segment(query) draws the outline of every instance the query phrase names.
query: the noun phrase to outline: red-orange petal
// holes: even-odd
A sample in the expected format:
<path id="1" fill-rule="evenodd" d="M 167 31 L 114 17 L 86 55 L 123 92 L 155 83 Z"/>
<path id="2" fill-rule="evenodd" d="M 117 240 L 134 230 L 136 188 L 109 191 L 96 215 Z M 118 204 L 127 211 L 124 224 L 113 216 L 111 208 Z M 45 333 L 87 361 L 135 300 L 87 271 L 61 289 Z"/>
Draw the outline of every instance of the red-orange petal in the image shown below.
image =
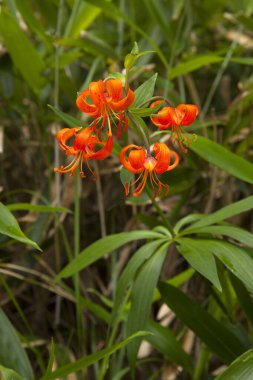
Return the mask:
<path id="1" fill-rule="evenodd" d="M 88 104 L 86 101 L 86 100 L 90 95 L 90 90 L 86 89 L 77 97 L 76 102 L 77 107 L 82 111 L 94 117 L 100 116 L 100 109 L 96 106 L 93 104 Z"/>
<path id="2" fill-rule="evenodd" d="M 172 107 L 164 107 L 163 109 L 158 112 L 157 116 L 151 117 L 151 121 L 154 122 L 152 123 L 161 129 L 168 129 L 173 125 L 177 125 L 178 121 L 178 117 L 176 112 L 174 108 Z"/>
<path id="3" fill-rule="evenodd" d="M 81 129 L 81 127 L 77 127 L 75 128 L 66 128 L 62 129 L 58 132 L 56 137 L 58 141 L 61 148 L 66 151 L 67 154 L 76 154 L 77 152 L 74 148 L 66 144 L 69 139 L 73 136 L 76 136 L 77 132 Z"/>
<path id="4" fill-rule="evenodd" d="M 93 129 L 93 128 L 94 127 L 90 126 L 88 127 L 87 127 L 83 130 L 77 134 L 73 144 L 73 148 L 80 151 L 85 151 L 85 149 L 90 140 Z"/>
<path id="5" fill-rule="evenodd" d="M 164 143 L 158 143 L 158 142 L 154 144 L 154 146 L 153 150 L 157 160 L 157 164 L 155 168 L 155 170 L 157 174 L 161 174 L 167 171 L 173 170 L 178 164 L 179 162 L 179 157 L 177 153 L 169 149 L 169 147 Z M 172 155 L 174 157 L 174 161 L 171 165 L 171 159 Z"/>
<path id="6" fill-rule="evenodd" d="M 95 106 L 100 107 L 105 101 L 104 93 L 105 89 L 104 81 L 100 80 L 96 82 L 91 82 L 89 86 L 89 94 L 91 99 Z"/>
<path id="7" fill-rule="evenodd" d="M 123 86 L 121 80 L 118 78 L 114 78 L 116 79 L 111 79 L 106 81 L 105 85 L 107 94 L 111 99 L 113 102 L 117 102 L 121 100 L 123 96 Z"/>
<path id="8" fill-rule="evenodd" d="M 142 149 L 136 150 L 136 149 L 129 151 L 128 159 L 132 167 L 137 170 L 142 169 L 147 155 L 146 150 Z"/>
<path id="9" fill-rule="evenodd" d="M 150 108 L 154 108 L 155 106 L 164 102 L 163 100 L 159 100 L 152 102 L 150 106 Z"/>
<path id="10" fill-rule="evenodd" d="M 166 144 L 164 143 L 160 143 L 156 142 L 154 145 L 153 150 L 155 157 L 157 161 L 157 166 L 156 164 L 155 171 L 159 174 L 160 174 L 166 171 L 168 168 L 170 164 L 170 158 L 171 160 L 170 154 L 170 150 Z"/>
<path id="11" fill-rule="evenodd" d="M 137 168 L 133 167 L 130 161 L 125 158 L 125 153 L 126 153 L 128 149 L 132 149 L 132 148 L 136 151 L 145 151 L 142 147 L 132 144 L 130 144 L 122 149 L 120 155 L 120 160 L 122 165 L 129 171 L 133 173 L 139 173 L 145 169 L 142 167 Z M 132 160 L 135 165 L 135 157 L 133 152 L 132 156 Z"/>
<path id="12" fill-rule="evenodd" d="M 199 112 L 199 110 L 197 106 L 193 104 L 181 104 L 177 106 L 177 110 L 181 113 L 181 121 L 180 125 L 185 126 L 187 126 L 193 123 L 197 116 Z"/>
<path id="13" fill-rule="evenodd" d="M 109 106 L 112 110 L 117 111 L 121 111 L 125 110 L 133 103 L 135 96 L 134 92 L 128 86 L 128 90 L 126 95 L 122 100 L 116 101 L 113 100 L 108 103 Z"/>
<path id="14" fill-rule="evenodd" d="M 98 160 L 103 160 L 109 156 L 113 148 L 113 136 L 109 134 L 108 139 L 104 146 L 99 151 L 95 152 L 94 152 L 88 157 Z M 97 141 L 100 143 L 102 142 Z M 103 141 L 102 143 L 104 143 Z"/>

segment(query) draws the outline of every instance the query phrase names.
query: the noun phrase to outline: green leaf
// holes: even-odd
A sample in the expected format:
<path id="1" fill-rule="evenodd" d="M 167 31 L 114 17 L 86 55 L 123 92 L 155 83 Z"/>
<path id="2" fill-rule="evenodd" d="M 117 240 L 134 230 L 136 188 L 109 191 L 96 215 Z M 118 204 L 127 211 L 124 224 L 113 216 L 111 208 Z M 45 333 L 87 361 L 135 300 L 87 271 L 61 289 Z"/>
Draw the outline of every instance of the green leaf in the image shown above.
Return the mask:
<path id="1" fill-rule="evenodd" d="M 57 281 L 62 278 L 69 277 L 90 265 L 105 255 L 109 253 L 123 245 L 129 242 L 134 240 L 145 239 L 158 239 L 164 236 L 160 234 L 152 231 L 139 231 L 125 232 L 111 235 L 101 239 L 92 244 L 81 252 L 78 257 L 74 259 L 57 275 L 55 280 Z"/>
<path id="2" fill-rule="evenodd" d="M 146 336 L 150 332 L 144 331 L 140 331 L 132 335 L 123 341 L 108 348 L 106 348 L 94 354 L 87 356 L 76 361 L 65 365 L 59 368 L 55 371 L 42 377 L 40 380 L 53 380 L 58 378 L 62 378 L 70 374 L 81 370 L 97 362 L 102 359 L 111 355 L 118 350 L 124 347 L 128 344 L 133 340 L 140 337 Z"/>
<path id="3" fill-rule="evenodd" d="M 160 1 L 154 0 L 144 0 L 144 2 L 149 12 L 149 16 L 150 18 L 156 26 L 157 28 L 158 24 L 160 29 L 159 31 L 159 35 L 160 33 L 161 35 L 160 30 L 162 31 L 166 41 L 171 46 L 173 42 L 173 38 L 174 36 L 173 32 L 173 27 L 169 19 L 168 20 L 168 16 L 164 11 L 164 9 Z M 171 13 L 171 8 L 170 11 Z"/>
<path id="4" fill-rule="evenodd" d="M 216 262 L 212 252 L 202 247 L 201 244 L 196 244 L 195 240 L 191 239 L 183 238 L 177 240 L 180 246 L 177 246 L 178 250 L 184 257 L 188 262 L 194 269 L 205 277 L 220 291 L 222 290 L 221 284 L 219 279 Z"/>
<path id="5" fill-rule="evenodd" d="M 131 106 L 130 109 L 136 108 L 147 100 L 151 98 L 153 95 L 156 81 L 157 77 L 157 74 L 154 74 L 151 78 L 146 81 L 140 86 L 135 90 L 135 97 L 134 101 Z"/>
<path id="6" fill-rule="evenodd" d="M 43 60 L 35 48 L 27 37 L 21 29 L 13 17 L 9 13 L 4 10 L 0 11 L 0 34 L 4 41 L 6 47 L 14 63 L 17 68 L 21 73 L 27 83 L 35 93 L 38 93 L 42 86 L 44 82 L 42 72 L 45 67 Z"/>
<path id="7" fill-rule="evenodd" d="M 16 372 L 11 369 L 4 367 L 0 365 L 0 379 L 3 380 L 26 380 L 22 377 Z"/>
<path id="8" fill-rule="evenodd" d="M 215 378 L 215 380 L 250 380 L 252 376 L 253 370 L 253 349 L 251 349 L 244 353 L 235 360 L 222 374 Z"/>
<path id="9" fill-rule="evenodd" d="M 205 234 L 220 235 L 229 237 L 247 246 L 252 247 L 253 247 L 253 234 L 241 228 L 233 226 L 234 225 L 229 225 L 221 224 L 223 225 L 213 226 L 204 226 L 206 227 L 195 229 L 196 233 L 201 234 Z"/>
<path id="10" fill-rule="evenodd" d="M 27 24 L 30 28 L 32 30 L 45 41 L 49 41 L 49 37 L 45 35 L 45 29 L 43 29 L 42 25 L 37 19 L 35 15 L 35 11 L 33 7 L 32 0 L 15 0 L 15 4 L 16 4 L 19 11 Z"/>
<path id="11" fill-rule="evenodd" d="M 233 203 L 229 205 L 224 207 L 217 211 L 211 214 L 201 218 L 201 219 L 193 224 L 182 232 L 181 235 L 190 234 L 190 233 L 194 233 L 200 228 L 214 224 L 218 223 L 226 219 L 244 212 L 251 210 L 253 207 L 253 196 L 250 196 L 244 199 Z"/>
<path id="12" fill-rule="evenodd" d="M 5 367 L 13 369 L 15 371 L 26 380 L 31 380 L 34 378 L 31 366 L 28 358 L 25 351 L 22 346 L 17 334 L 12 325 L 5 314 L 1 308 L 0 309 L 0 363 Z M 7 376 L 11 375 L 9 372 Z M 18 377 L 17 380 L 21 380 Z M 8 380 L 12 377 L 7 378 Z"/>
<path id="13" fill-rule="evenodd" d="M 185 369 L 190 373 L 192 373 L 192 364 L 190 356 L 185 352 L 171 330 L 160 325 L 160 324 L 153 321 L 149 321 L 147 327 L 151 334 L 144 338 L 150 343 L 151 343 L 154 348 L 162 353 L 168 361 L 172 363 L 176 363 L 177 365 L 181 366 Z"/>
<path id="14" fill-rule="evenodd" d="M 158 248 L 158 247 L 165 241 L 161 239 L 157 239 L 157 240 L 147 243 L 138 249 L 131 258 L 128 263 L 120 277 L 117 286 L 113 307 L 112 314 L 113 315 L 112 320 L 113 325 L 115 318 L 120 318 L 121 311 L 126 301 L 125 296 L 127 290 L 133 282 L 139 269 L 143 263 L 151 257 Z"/>
<path id="15" fill-rule="evenodd" d="M 103 10 L 107 16 L 113 19 L 119 21 L 117 20 L 121 19 L 134 30 L 135 30 L 147 40 L 157 53 L 161 61 L 163 62 L 164 66 L 168 68 L 169 66 L 168 62 L 162 51 L 154 40 L 138 25 L 134 22 L 133 22 L 131 18 L 127 17 L 125 13 L 121 12 L 118 7 L 114 4 L 106 0 L 86 0 L 84 1 Z"/>
<path id="16" fill-rule="evenodd" d="M 184 241 L 190 242 L 192 249 L 204 251 L 214 254 L 232 273 L 242 281 L 250 291 L 253 291 L 253 258 L 244 250 L 230 243 L 223 241 L 208 239 L 190 239 L 180 238 L 179 242 L 184 244 Z"/>
<path id="17" fill-rule="evenodd" d="M 182 227 L 183 227 L 188 224 L 192 224 L 190 223 L 197 221 L 202 218 L 206 216 L 202 214 L 191 214 L 189 215 L 188 215 L 179 220 L 175 225 L 174 229 L 175 233 L 178 233 Z"/>
<path id="18" fill-rule="evenodd" d="M 240 280 L 230 273 L 230 276 L 232 284 L 239 302 L 241 305 L 248 319 L 252 326 L 253 326 L 253 301 L 251 296 L 244 285 L 243 284 L 241 280 Z"/>
<path id="19" fill-rule="evenodd" d="M 62 120 L 68 125 L 71 127 L 74 127 L 81 126 L 81 121 L 61 111 L 55 107 L 51 105 L 48 105 L 48 107 L 56 113 L 60 118 Z"/>
<path id="20" fill-rule="evenodd" d="M 32 246 L 37 249 L 41 251 L 40 247 L 33 241 L 28 238 L 21 230 L 16 219 L 8 209 L 6 206 L 4 206 L 0 201 L 0 233 L 4 235 L 8 236 L 16 240 L 21 242 Z"/>
<path id="21" fill-rule="evenodd" d="M 253 65 L 253 58 L 251 57 L 233 57 L 229 60 L 232 62 L 233 62 L 245 65 Z"/>
<path id="22" fill-rule="evenodd" d="M 150 145 L 149 134 L 149 130 L 147 125 L 143 119 L 139 116 L 135 115 L 134 119 L 131 114 L 129 118 L 131 128 L 132 128 L 144 145 L 145 145 L 145 141 L 143 135 L 143 133 L 145 134 L 146 138 Z M 141 129 L 143 132 L 142 134 Z"/>
<path id="23" fill-rule="evenodd" d="M 73 6 L 71 15 L 70 16 L 68 23 L 65 30 L 64 37 L 70 37 L 75 38 L 79 37 L 80 32 L 87 29 L 94 21 L 99 15 L 102 11 L 100 9 L 84 2 L 80 4 L 79 5 L 78 9 L 77 9 Z"/>
<path id="24" fill-rule="evenodd" d="M 9 211 L 25 210 L 38 212 L 42 213 L 57 212 L 71 212 L 71 211 L 63 207 L 57 206 L 40 205 L 36 204 L 24 203 L 16 203 L 14 204 L 10 204 L 6 205 Z"/>
<path id="25" fill-rule="evenodd" d="M 167 249 L 171 242 L 167 242 L 157 249 L 157 250 L 142 266 L 133 285 L 131 296 L 132 304 L 128 315 L 126 327 L 127 336 L 139 330 L 145 329 L 147 324 L 152 303 L 152 299 L 160 274 L 163 263 L 167 254 Z M 131 370 L 134 371 L 136 359 L 141 340 L 141 339 L 138 339 L 128 345 L 127 349 Z"/>
<path id="26" fill-rule="evenodd" d="M 240 179 L 249 183 L 253 184 L 253 164 L 220 145 L 210 140 L 200 136 L 198 136 L 197 139 L 190 144 L 189 149 L 193 151 L 201 157 L 210 163 L 218 167 L 228 173 Z M 192 139 L 191 135 L 187 134 L 188 137 Z"/>
<path id="27" fill-rule="evenodd" d="M 214 55 L 202 55 L 204 56 L 199 56 L 195 58 L 191 58 L 187 61 L 179 64 L 175 67 L 170 70 L 169 75 L 169 79 L 173 79 L 179 76 L 181 76 L 193 71 L 194 71 L 204 66 L 215 63 L 222 62 L 225 58 Z"/>
<path id="28" fill-rule="evenodd" d="M 51 340 L 51 348 L 49 360 L 45 375 L 45 376 L 49 375 L 52 371 L 55 357 L 55 347 L 53 337 Z"/>
<path id="29" fill-rule="evenodd" d="M 222 324 L 215 319 L 197 303 L 191 299 L 178 289 L 170 285 L 161 282 L 158 287 L 164 301 L 187 326 L 215 353 L 226 363 L 229 363 L 234 360 L 237 356 L 241 354 L 248 348 L 238 338 L 236 334 L 232 332 L 227 326 Z"/>
<path id="30" fill-rule="evenodd" d="M 99 38 L 90 32 L 86 31 L 82 38 L 77 39 L 71 38 L 61 38 L 56 42 L 60 45 L 66 47 L 66 46 L 73 47 L 77 47 L 79 52 L 83 50 L 96 56 L 103 54 L 105 56 L 110 57 L 117 60 L 119 58 L 116 51 L 105 41 L 103 39 Z M 61 61 L 60 60 L 61 64 L 64 57 L 60 57 Z M 83 55 L 82 51 L 80 55 Z"/>
<path id="31" fill-rule="evenodd" d="M 134 116 L 145 117 L 150 116 L 154 116 L 156 115 L 158 110 L 162 107 L 163 103 L 161 103 L 151 108 L 131 108 L 131 114 Z"/>

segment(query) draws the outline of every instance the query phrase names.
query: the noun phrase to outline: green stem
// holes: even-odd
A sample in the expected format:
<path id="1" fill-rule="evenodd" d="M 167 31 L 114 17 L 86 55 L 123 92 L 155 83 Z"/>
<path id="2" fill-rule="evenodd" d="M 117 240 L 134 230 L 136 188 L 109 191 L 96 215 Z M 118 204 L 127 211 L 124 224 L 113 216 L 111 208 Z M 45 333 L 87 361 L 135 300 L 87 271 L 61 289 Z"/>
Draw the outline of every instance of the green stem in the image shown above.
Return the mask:
<path id="1" fill-rule="evenodd" d="M 162 100 L 169 105 L 169 106 L 174 107 L 171 101 L 163 96 L 156 96 L 152 97 L 147 100 L 139 105 L 138 108 L 141 108 L 147 104 L 158 100 Z"/>
<path id="2" fill-rule="evenodd" d="M 203 372 L 204 372 L 205 368 L 209 355 L 209 351 L 205 344 L 202 343 L 199 354 L 198 359 L 194 372 L 192 380 L 201 380 Z"/>
<path id="3" fill-rule="evenodd" d="M 172 236 L 173 237 L 175 237 L 175 233 L 171 224 L 164 214 L 160 207 L 153 197 L 147 185 L 146 187 L 146 191 L 153 205 L 156 209 L 164 223 L 164 224 L 168 229 Z"/>
<path id="4" fill-rule="evenodd" d="M 55 61 L 54 80 L 54 106 L 58 109 L 59 103 L 59 57 L 60 53 L 58 44 L 55 48 L 55 58 L 54 56 Z M 59 233 L 58 229 L 59 223 L 57 217 L 54 224 L 55 230 L 54 242 L 55 254 L 55 263 L 57 271 L 59 271 L 61 266 L 60 244 L 59 237 Z M 60 205 L 61 201 L 61 192 L 60 194 L 61 182 L 60 177 L 58 173 L 55 173 L 55 204 L 56 206 Z M 62 16 L 63 12 L 64 0 L 61 0 L 59 6 L 57 17 L 56 37 L 60 36 L 61 29 L 62 23 Z M 56 299 L 55 315 L 55 319 L 54 323 L 56 327 L 59 323 L 60 315 L 61 303 L 61 299 L 58 295 Z M 54 143 L 54 167 L 59 168 L 59 161 L 60 155 L 58 142 L 55 138 Z M 56 133 L 58 132 L 59 126 L 57 125 Z"/>
<path id="5" fill-rule="evenodd" d="M 78 257 L 80 250 L 80 205 L 81 183 L 80 175 L 76 175 L 75 180 L 74 206 L 74 258 Z M 78 335 L 80 346 L 84 344 L 84 330 L 82 314 L 82 310 L 80 300 L 80 282 L 79 273 L 76 273 L 73 278 L 74 280 L 75 291 L 76 305 L 76 311 L 77 325 Z"/>
<path id="6" fill-rule="evenodd" d="M 151 154 L 150 149 L 150 147 L 147 137 L 144 132 L 141 126 L 137 121 L 132 115 L 130 112 L 127 112 L 127 115 L 140 131 L 143 137 L 144 143 L 147 151 L 148 157 Z"/>

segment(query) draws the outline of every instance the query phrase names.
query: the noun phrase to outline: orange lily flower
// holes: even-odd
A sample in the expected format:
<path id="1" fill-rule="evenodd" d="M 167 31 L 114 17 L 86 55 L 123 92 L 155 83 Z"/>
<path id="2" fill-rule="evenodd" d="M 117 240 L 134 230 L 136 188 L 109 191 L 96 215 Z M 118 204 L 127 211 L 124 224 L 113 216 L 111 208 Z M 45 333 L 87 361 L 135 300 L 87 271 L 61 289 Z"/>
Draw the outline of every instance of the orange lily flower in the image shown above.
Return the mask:
<path id="1" fill-rule="evenodd" d="M 113 137 L 109 132 L 107 141 L 100 141 L 97 137 L 92 135 L 93 131 L 93 127 L 89 126 L 82 130 L 81 131 L 82 127 L 72 128 L 65 128 L 59 131 L 56 137 L 58 141 L 61 148 L 65 151 L 66 155 L 73 155 L 74 157 L 72 161 L 66 166 L 62 166 L 59 168 L 54 168 L 54 172 L 65 173 L 69 173 L 73 176 L 80 164 L 80 176 L 85 177 L 83 169 L 83 159 L 85 160 L 88 168 L 95 177 L 95 175 L 89 165 L 89 160 L 91 159 L 102 160 L 109 156 L 112 150 L 113 146 Z M 67 141 L 75 135 L 75 138 L 72 145 L 67 145 Z M 102 146 L 103 147 L 97 150 L 97 146 Z"/>
<path id="2" fill-rule="evenodd" d="M 124 89 L 121 81 L 118 77 L 114 79 L 109 79 L 104 82 L 100 80 L 96 82 L 91 82 L 88 89 L 84 90 L 77 98 L 76 103 L 78 108 L 82 111 L 97 119 L 94 123 L 94 130 L 99 121 L 102 120 L 102 126 L 105 126 L 108 122 L 109 132 L 111 132 L 111 120 L 115 123 L 115 118 L 118 122 L 118 131 L 117 138 L 121 133 L 123 123 L 125 131 L 128 127 L 128 119 L 125 117 L 124 112 L 134 101 L 134 93 L 129 86 L 124 97 Z M 86 101 L 90 99 L 90 103 Z"/>
<path id="3" fill-rule="evenodd" d="M 129 171 L 135 174 L 139 174 L 138 178 L 131 184 L 133 185 L 138 184 L 134 191 L 133 196 L 140 196 L 145 186 L 146 182 L 149 176 L 151 184 L 154 190 L 154 194 L 153 199 L 161 193 L 163 186 L 166 190 L 166 196 L 169 191 L 169 185 L 162 183 L 159 179 L 157 175 L 161 174 L 167 171 L 173 170 L 177 166 L 179 162 L 179 157 L 177 153 L 169 149 L 169 147 L 164 143 L 160 143 L 156 142 L 153 147 L 154 157 L 147 153 L 147 151 L 140 146 L 135 145 L 131 144 L 123 148 L 120 154 L 120 160 L 123 166 Z M 125 184 L 125 194 L 128 195 L 129 193 L 129 188 L 128 184 Z M 130 149 L 131 149 L 128 155 L 128 159 L 125 158 L 125 153 Z M 174 162 L 171 165 L 171 160 L 172 156 L 174 158 Z"/>
<path id="4" fill-rule="evenodd" d="M 197 116 L 199 111 L 197 106 L 192 104 L 181 104 L 176 107 L 178 108 L 168 107 L 164 107 L 158 112 L 157 116 L 151 117 L 153 124 L 157 126 L 161 130 L 171 129 L 174 136 L 174 140 L 179 142 L 181 148 L 185 153 L 187 150 L 182 143 L 181 132 L 184 132 L 182 126 L 188 126 L 193 123 Z M 163 102 L 159 100 L 160 101 L 153 102 L 150 107 L 151 108 Z M 188 146 L 190 141 L 187 138 Z"/>

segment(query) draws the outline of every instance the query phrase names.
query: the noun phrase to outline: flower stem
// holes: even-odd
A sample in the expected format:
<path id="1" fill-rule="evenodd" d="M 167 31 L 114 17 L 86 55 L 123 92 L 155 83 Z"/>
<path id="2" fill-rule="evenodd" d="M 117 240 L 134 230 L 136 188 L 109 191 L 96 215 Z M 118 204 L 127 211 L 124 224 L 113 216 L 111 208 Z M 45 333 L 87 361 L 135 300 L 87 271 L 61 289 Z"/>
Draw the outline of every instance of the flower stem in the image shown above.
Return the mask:
<path id="1" fill-rule="evenodd" d="M 54 58 L 55 62 L 54 79 L 54 107 L 58 108 L 59 104 L 59 54 L 60 54 L 58 45 L 56 45 L 55 50 L 55 54 Z M 54 243 L 55 255 L 55 263 L 57 272 L 59 271 L 61 266 L 60 249 L 59 230 L 58 232 L 59 222 L 56 217 L 54 225 L 55 229 Z M 61 202 L 61 196 L 60 191 L 61 183 L 59 174 L 55 172 L 55 199 L 54 203 L 57 207 Z M 57 18 L 56 34 L 57 38 L 60 35 L 62 23 L 62 11 L 63 13 L 64 0 L 61 0 L 59 6 Z M 55 316 L 54 324 L 56 327 L 59 323 L 61 304 L 61 297 L 57 295 L 56 299 Z M 54 145 L 54 167 L 59 167 L 59 155 L 60 157 L 59 146 L 57 141 L 55 138 Z M 55 133 L 57 133 L 59 129 L 59 125 L 56 125 Z"/>
<path id="2" fill-rule="evenodd" d="M 74 258 L 78 257 L 80 250 L 80 205 L 81 183 L 81 179 L 79 175 L 75 175 L 74 204 Z M 78 335 L 80 346 L 84 344 L 84 329 L 81 304 L 80 300 L 81 296 L 80 289 L 80 282 L 79 273 L 76 273 L 73 278 L 74 282 L 75 291 L 76 305 L 76 311 L 77 327 Z"/>
<path id="3" fill-rule="evenodd" d="M 133 116 L 130 112 L 127 112 L 127 115 L 136 126 L 139 130 L 141 133 L 143 137 L 144 142 L 147 152 L 148 156 L 152 155 L 151 154 L 150 150 L 150 146 L 146 135 L 141 126 L 138 122 Z"/>
<path id="4" fill-rule="evenodd" d="M 160 207 L 153 197 L 147 185 L 146 187 L 146 191 L 153 205 L 156 209 L 164 223 L 164 224 L 167 228 L 173 237 L 175 237 L 175 233 L 171 224 L 164 214 Z"/>

